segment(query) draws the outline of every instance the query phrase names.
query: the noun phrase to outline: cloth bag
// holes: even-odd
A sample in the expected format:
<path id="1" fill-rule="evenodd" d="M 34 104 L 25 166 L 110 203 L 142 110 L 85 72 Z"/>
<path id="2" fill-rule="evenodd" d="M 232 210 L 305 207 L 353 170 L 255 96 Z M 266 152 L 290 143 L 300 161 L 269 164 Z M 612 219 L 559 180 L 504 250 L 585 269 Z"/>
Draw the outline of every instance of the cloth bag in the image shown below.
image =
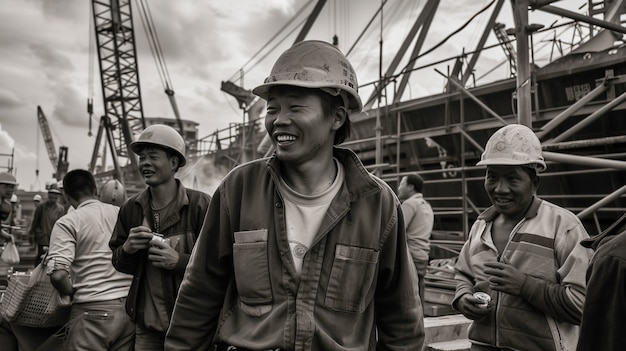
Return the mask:
<path id="1" fill-rule="evenodd" d="M 69 296 L 60 296 L 59 292 L 55 289 L 45 271 L 45 265 L 43 261 L 29 274 L 18 272 L 12 274 L 8 282 L 8 286 L 0 304 L 0 313 L 4 319 L 14 324 L 31 327 L 56 327 L 61 326 L 68 322 L 70 316 L 71 300 Z"/>
<path id="2" fill-rule="evenodd" d="M 16 246 L 13 242 L 7 242 L 1 255 L 0 254 L 0 259 L 10 265 L 15 265 L 19 263 L 20 262 L 20 258 L 18 250 Z"/>

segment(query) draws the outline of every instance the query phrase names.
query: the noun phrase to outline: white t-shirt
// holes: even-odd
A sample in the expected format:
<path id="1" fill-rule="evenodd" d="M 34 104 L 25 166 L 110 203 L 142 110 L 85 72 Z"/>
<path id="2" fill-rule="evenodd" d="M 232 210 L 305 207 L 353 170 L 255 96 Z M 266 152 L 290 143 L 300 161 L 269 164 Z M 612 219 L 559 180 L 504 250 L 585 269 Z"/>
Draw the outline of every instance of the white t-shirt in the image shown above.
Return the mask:
<path id="1" fill-rule="evenodd" d="M 304 195 L 297 192 L 286 184 L 282 178 L 280 179 L 279 190 L 284 200 L 286 219 L 287 233 L 293 260 L 297 272 L 301 274 L 302 268 L 303 260 L 308 250 L 311 246 L 316 236 L 328 208 L 333 199 L 340 189 L 345 177 L 343 167 L 335 158 L 335 163 L 337 167 L 337 174 L 333 182 L 330 187 L 321 193 L 313 195 Z"/>

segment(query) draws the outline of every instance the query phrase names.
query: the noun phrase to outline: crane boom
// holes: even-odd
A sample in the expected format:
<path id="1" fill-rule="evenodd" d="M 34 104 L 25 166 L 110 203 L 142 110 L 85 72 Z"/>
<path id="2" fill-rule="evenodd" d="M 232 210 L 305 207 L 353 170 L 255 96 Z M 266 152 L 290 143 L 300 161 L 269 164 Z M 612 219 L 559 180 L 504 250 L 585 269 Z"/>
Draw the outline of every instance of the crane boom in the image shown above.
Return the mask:
<path id="1" fill-rule="evenodd" d="M 55 149 L 54 143 L 52 137 L 51 131 L 46 117 L 41 107 L 37 105 L 37 114 L 39 126 L 43 137 L 48 155 L 53 167 L 55 172 L 57 172 L 58 158 Z"/>
<path id="2" fill-rule="evenodd" d="M 129 177 L 134 178 L 137 169 L 136 160 L 130 151 L 130 145 L 133 140 L 134 134 L 141 132 L 145 127 L 137 61 L 134 29 L 132 15 L 131 0 L 92 0 L 92 6 L 99 64 L 100 78 L 104 106 L 105 116 L 110 121 L 109 128 L 113 138 L 116 156 L 126 158 L 131 167 Z M 96 160 L 92 159 L 91 165 L 96 165 Z"/>

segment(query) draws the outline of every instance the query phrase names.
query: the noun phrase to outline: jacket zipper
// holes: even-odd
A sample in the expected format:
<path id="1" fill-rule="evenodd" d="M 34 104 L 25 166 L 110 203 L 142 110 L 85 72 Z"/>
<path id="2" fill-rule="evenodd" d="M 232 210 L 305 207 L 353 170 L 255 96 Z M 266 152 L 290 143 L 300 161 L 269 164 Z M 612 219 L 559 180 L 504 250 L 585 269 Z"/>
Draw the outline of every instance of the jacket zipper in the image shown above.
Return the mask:
<path id="1" fill-rule="evenodd" d="M 494 329 L 495 336 L 494 338 L 496 347 L 500 347 L 500 344 L 498 328 L 499 323 L 498 320 L 499 313 L 498 312 L 500 308 L 501 292 L 497 291 L 496 294 L 496 308 L 494 312 L 494 318 L 495 322 Z M 508 246 L 512 238 L 517 232 L 524 222 L 525 222 L 526 218 L 524 216 L 515 226 L 511 231 L 509 235 L 509 238 L 504 248 L 502 253 L 498 253 L 497 260 L 499 262 L 504 262 L 504 255 L 508 248 Z"/>

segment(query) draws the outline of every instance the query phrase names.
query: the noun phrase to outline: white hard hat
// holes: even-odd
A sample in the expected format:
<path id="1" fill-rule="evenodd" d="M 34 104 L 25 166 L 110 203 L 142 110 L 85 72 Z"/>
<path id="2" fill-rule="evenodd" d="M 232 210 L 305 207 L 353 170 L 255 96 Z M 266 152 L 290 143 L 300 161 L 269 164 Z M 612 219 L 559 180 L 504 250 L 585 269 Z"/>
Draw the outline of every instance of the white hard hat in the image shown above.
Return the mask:
<path id="1" fill-rule="evenodd" d="M 162 124 L 156 124 L 148 127 L 142 131 L 137 140 L 131 143 L 131 148 L 134 153 L 137 154 L 142 146 L 147 145 L 156 145 L 170 149 L 178 155 L 180 162 L 180 168 L 186 164 L 186 156 L 185 158 L 186 148 L 183 137 L 173 128 Z"/>
<path id="2" fill-rule="evenodd" d="M 360 112 L 362 108 L 362 102 L 359 96 L 357 77 L 352 65 L 341 51 L 329 43 L 322 41 L 310 40 L 296 43 L 279 57 L 273 67 L 270 74 L 262 84 L 253 89 L 253 93 L 267 100 L 270 88 L 274 86 L 287 85 L 309 88 L 318 88 L 332 95 L 342 95 L 347 101 L 347 108 L 352 112 Z"/>
<path id="3" fill-rule="evenodd" d="M 482 154 L 481 159 L 476 165 L 515 165 L 528 166 L 534 168 L 538 172 L 543 172 L 546 168 L 546 164 L 542 155 L 541 143 L 535 133 L 529 128 L 523 125 L 517 124 L 511 124 L 501 128 L 494 133 L 489 139 Z"/>
<path id="4" fill-rule="evenodd" d="M 17 185 L 16 178 L 11 174 L 7 172 L 3 172 L 1 173 L 0 174 L 0 184 L 6 184 L 13 185 Z"/>
<path id="5" fill-rule="evenodd" d="M 118 206 L 120 206 L 126 199 L 126 194 L 125 189 L 122 183 L 115 179 L 111 179 L 104 183 L 100 188 L 99 193 L 99 197 L 100 201 Z"/>
<path id="6" fill-rule="evenodd" d="M 37 194 L 33 197 L 33 201 L 41 201 L 42 199 L 41 195 Z"/>

